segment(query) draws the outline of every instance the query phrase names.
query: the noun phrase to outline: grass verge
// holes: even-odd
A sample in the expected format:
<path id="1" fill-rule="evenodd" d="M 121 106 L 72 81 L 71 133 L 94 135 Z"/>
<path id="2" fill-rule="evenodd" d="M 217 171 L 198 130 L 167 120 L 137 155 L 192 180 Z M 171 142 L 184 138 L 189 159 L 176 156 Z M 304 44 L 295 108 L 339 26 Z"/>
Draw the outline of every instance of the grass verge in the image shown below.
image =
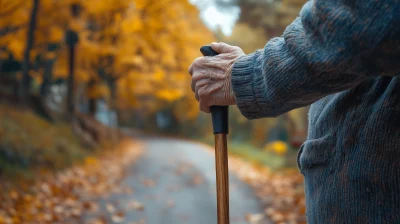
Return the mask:
<path id="1" fill-rule="evenodd" d="M 249 144 L 238 142 L 232 142 L 229 146 L 229 152 L 234 155 L 238 156 L 256 165 L 266 166 L 271 168 L 272 169 L 279 169 L 284 167 L 286 163 L 286 158 L 275 154 L 270 152 L 266 152 Z"/>
<path id="2" fill-rule="evenodd" d="M 37 116 L 32 112 L 28 110 L 18 109 L 12 106 L 5 104 L 0 104 L 0 175 L 9 179 L 24 177 L 25 178 L 32 178 L 34 173 L 38 171 L 43 172 L 61 169 L 69 166 L 78 161 L 82 161 L 91 151 L 91 150 L 82 146 L 79 141 L 72 131 L 70 124 L 58 122 L 56 123 L 51 123 Z"/>
<path id="3" fill-rule="evenodd" d="M 233 141 L 228 140 L 228 149 L 230 154 L 240 157 L 254 165 L 259 166 L 271 168 L 273 170 L 284 170 L 287 168 L 293 168 L 297 169 L 297 165 L 296 161 L 297 155 L 297 151 L 290 149 L 286 156 L 280 156 L 272 152 L 268 152 L 247 142 L 237 141 L 233 140 Z M 214 148 L 214 137 L 215 136 L 211 135 L 207 137 L 200 140 L 202 142 L 206 143 Z"/>

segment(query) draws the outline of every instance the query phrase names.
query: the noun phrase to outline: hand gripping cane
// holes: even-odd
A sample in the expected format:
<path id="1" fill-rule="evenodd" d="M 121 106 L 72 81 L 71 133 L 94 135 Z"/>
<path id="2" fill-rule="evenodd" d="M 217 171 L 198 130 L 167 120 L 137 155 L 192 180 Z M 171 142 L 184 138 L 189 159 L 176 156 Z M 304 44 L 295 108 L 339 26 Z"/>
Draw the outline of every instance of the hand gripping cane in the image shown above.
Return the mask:
<path id="1" fill-rule="evenodd" d="M 213 127 L 215 138 L 216 179 L 217 187 L 217 204 L 218 224 L 229 224 L 229 187 L 228 164 L 227 144 L 228 124 L 228 106 L 212 106 L 211 108 Z M 204 56 L 215 56 L 219 54 L 209 46 L 203 46 L 200 50 Z"/>

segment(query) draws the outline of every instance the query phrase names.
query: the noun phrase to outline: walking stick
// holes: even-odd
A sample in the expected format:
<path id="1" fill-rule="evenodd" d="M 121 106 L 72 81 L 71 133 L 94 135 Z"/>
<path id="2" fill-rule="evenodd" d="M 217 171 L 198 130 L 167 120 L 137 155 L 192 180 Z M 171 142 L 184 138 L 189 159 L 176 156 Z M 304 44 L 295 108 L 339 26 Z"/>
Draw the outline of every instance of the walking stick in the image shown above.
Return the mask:
<path id="1" fill-rule="evenodd" d="M 227 145 L 228 123 L 228 106 L 212 106 L 211 108 L 213 127 L 214 132 L 215 136 L 215 154 L 216 172 L 217 194 L 217 204 L 218 224 L 229 224 L 229 187 L 228 164 Z M 200 50 L 204 56 L 215 56 L 219 54 L 209 46 L 203 46 Z"/>

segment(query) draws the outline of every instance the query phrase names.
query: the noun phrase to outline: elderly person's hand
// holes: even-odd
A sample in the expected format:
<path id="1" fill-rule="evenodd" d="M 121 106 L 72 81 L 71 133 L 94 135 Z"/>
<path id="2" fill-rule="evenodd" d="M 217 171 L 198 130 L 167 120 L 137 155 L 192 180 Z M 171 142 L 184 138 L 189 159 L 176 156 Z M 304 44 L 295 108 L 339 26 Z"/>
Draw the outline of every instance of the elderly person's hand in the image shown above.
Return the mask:
<path id="1" fill-rule="evenodd" d="M 211 46 L 213 50 L 219 53 L 219 55 L 211 57 L 203 57 L 197 58 L 189 68 L 189 72 L 192 77 L 192 82 L 191 86 L 196 98 L 200 105 L 200 110 L 207 113 L 210 113 L 210 106 L 221 106 L 234 105 L 236 104 L 234 95 L 231 84 L 231 75 L 234 62 L 241 56 L 245 55 L 241 48 L 223 43 L 212 43 Z"/>

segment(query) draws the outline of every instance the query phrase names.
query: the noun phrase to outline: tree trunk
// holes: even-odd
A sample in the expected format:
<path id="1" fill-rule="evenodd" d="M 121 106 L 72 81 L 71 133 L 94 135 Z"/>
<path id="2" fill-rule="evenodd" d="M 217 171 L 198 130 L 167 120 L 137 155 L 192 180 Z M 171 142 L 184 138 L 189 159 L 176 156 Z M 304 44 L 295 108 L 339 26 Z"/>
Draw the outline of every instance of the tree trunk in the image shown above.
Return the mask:
<path id="1" fill-rule="evenodd" d="M 71 30 L 67 30 L 65 38 L 66 43 L 68 47 L 69 55 L 68 54 L 69 60 L 69 76 L 67 82 L 67 97 L 66 101 L 67 111 L 67 117 L 71 119 L 73 117 L 75 109 L 74 91 L 75 89 L 74 83 L 75 77 L 74 77 L 75 55 L 75 47 L 78 42 L 78 35 L 75 31 Z"/>
<path id="2" fill-rule="evenodd" d="M 75 45 L 70 45 L 68 46 L 69 54 L 69 75 L 67 83 L 67 113 L 69 117 L 72 117 L 74 112 L 74 88 L 74 82 L 75 76 L 74 78 L 75 52 Z"/>
<path id="3" fill-rule="evenodd" d="M 110 126 L 111 136 L 111 140 L 113 144 L 116 144 L 118 140 L 117 132 L 118 122 L 118 118 L 117 118 L 114 120 L 112 116 L 113 113 L 111 113 L 115 111 L 112 111 L 116 108 L 115 104 L 116 94 L 116 79 L 113 79 L 109 84 L 110 89 L 111 93 L 110 95 L 109 110 L 108 114 Z"/>
<path id="4" fill-rule="evenodd" d="M 89 105 L 88 104 L 89 108 L 89 114 L 90 116 L 95 117 L 97 110 L 97 100 L 95 99 L 90 98 L 88 103 Z"/>
<path id="5" fill-rule="evenodd" d="M 28 102 L 30 90 L 31 77 L 29 76 L 30 54 L 32 48 L 34 43 L 34 34 L 36 27 L 37 21 L 37 17 L 39 5 L 39 0 L 33 0 L 33 6 L 31 12 L 30 21 L 29 23 L 27 36 L 26 43 L 26 47 L 24 53 L 24 59 L 22 68 L 22 81 L 20 87 L 20 96 L 23 103 L 25 104 Z"/>
<path id="6" fill-rule="evenodd" d="M 95 117 L 97 110 L 97 99 L 89 98 L 88 101 L 88 114 L 93 117 Z M 93 79 L 90 79 L 87 85 L 87 90 L 85 91 L 91 91 L 94 86 L 96 85 L 96 81 L 92 78 Z"/>
<path id="7" fill-rule="evenodd" d="M 47 60 L 45 63 L 45 65 L 43 77 L 43 81 L 40 87 L 40 95 L 42 98 L 42 99 L 46 98 L 46 97 L 49 92 L 49 88 L 51 84 L 52 75 L 52 71 L 54 62 L 54 60 Z"/>
<path id="8" fill-rule="evenodd" d="M 110 99 L 109 106 L 110 111 L 115 110 L 116 110 L 116 97 L 117 99 L 116 82 L 118 80 L 113 80 L 109 83 L 110 93 L 111 91 L 110 95 Z M 118 118 L 116 119 L 117 123 L 115 124 L 118 128 Z"/>

